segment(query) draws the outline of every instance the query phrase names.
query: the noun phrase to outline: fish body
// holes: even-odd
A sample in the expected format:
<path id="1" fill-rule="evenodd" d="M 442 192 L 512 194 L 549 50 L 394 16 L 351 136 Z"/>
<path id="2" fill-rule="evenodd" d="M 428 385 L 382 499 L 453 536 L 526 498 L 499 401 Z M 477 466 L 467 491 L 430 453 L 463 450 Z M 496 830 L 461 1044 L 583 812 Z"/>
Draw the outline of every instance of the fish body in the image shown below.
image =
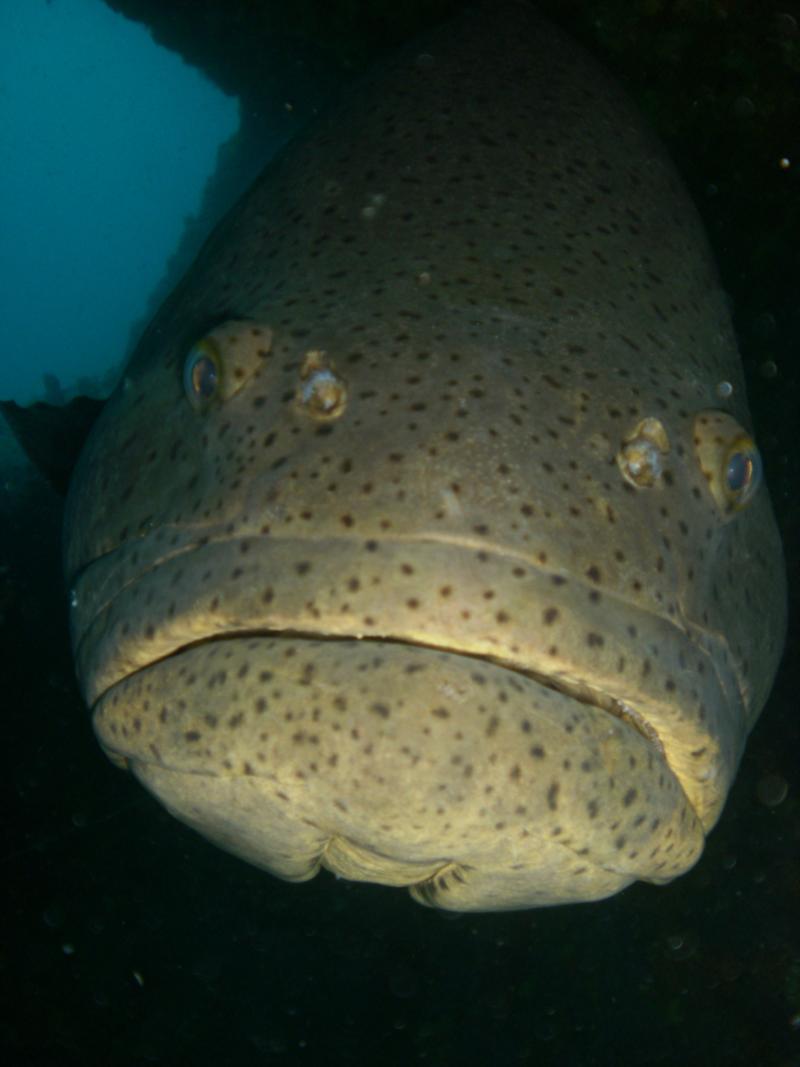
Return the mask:
<path id="1" fill-rule="evenodd" d="M 176 815 L 216 843 L 286 879 L 307 880 L 323 866 L 345 877 L 408 887 L 420 902 L 464 911 L 512 908 L 602 898 L 639 879 L 662 884 L 693 866 L 723 806 L 749 731 L 767 697 L 784 639 L 785 591 L 781 549 L 749 424 L 741 367 L 726 302 L 696 213 L 669 160 L 618 87 L 585 53 L 523 3 L 481 4 L 386 62 L 280 154 L 210 238 L 193 267 L 151 324 L 85 446 L 68 495 L 65 553 L 77 671 L 101 744 Z"/>

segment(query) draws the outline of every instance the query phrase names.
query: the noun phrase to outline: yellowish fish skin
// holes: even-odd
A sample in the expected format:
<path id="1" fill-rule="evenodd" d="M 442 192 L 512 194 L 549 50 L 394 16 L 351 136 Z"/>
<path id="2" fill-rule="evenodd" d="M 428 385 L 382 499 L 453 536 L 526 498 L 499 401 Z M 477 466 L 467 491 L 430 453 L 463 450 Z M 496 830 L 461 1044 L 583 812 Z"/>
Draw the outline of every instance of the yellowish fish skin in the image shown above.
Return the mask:
<path id="1" fill-rule="evenodd" d="M 662 149 L 613 81 L 581 50 L 524 4 L 480 5 L 386 63 L 281 154 L 220 226 L 146 333 L 83 452 L 68 499 L 65 553 L 77 669 L 101 744 L 182 819 L 220 845 L 286 879 L 310 879 L 322 866 L 350 878 L 406 886 L 423 903 L 460 910 L 516 908 L 602 898 L 638 879 L 664 883 L 694 865 L 723 806 L 749 731 L 767 698 L 784 641 L 786 593 L 781 547 L 749 427 L 741 367 L 725 298 L 695 211 Z"/>

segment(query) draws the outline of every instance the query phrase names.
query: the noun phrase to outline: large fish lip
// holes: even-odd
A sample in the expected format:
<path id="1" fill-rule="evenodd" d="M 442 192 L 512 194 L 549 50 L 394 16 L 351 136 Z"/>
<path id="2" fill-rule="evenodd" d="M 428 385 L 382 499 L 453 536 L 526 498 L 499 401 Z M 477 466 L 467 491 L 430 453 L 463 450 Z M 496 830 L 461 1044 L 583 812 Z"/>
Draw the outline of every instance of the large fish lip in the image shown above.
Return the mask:
<path id="1" fill-rule="evenodd" d="M 342 585 L 365 564 L 365 542 L 341 537 L 318 538 L 234 537 L 225 532 L 172 531 L 161 528 L 85 566 L 73 584 L 71 622 L 79 677 L 89 706 L 121 680 L 198 643 L 259 634 L 302 636 L 308 639 L 352 638 L 419 645 L 495 663 L 620 718 L 662 751 L 706 829 L 717 819 L 746 735 L 744 710 L 732 668 L 727 674 L 717 635 L 696 631 L 607 594 L 600 605 L 591 602 L 581 581 L 557 576 L 527 559 L 524 581 L 518 578 L 504 624 L 498 625 L 496 608 L 469 590 L 470 620 L 442 610 L 423 618 L 407 609 L 407 591 L 397 584 L 366 592 L 355 608 L 352 594 L 344 601 Z M 387 575 L 400 573 L 402 559 L 423 560 L 428 574 L 474 575 L 476 554 L 480 555 L 480 587 L 488 581 L 503 589 L 512 564 L 519 567 L 519 559 L 489 546 L 420 538 L 369 543 Z M 619 663 L 631 654 L 629 632 L 636 633 L 636 649 L 659 649 L 660 670 L 620 674 Z M 541 622 L 541 613 L 555 603 L 572 625 L 572 643 L 561 644 L 554 668 L 553 635 Z M 574 635 L 604 632 L 603 656 Z M 681 671 L 679 665 L 703 662 L 703 671 Z M 614 614 L 625 620 L 625 625 L 608 626 Z"/>
<path id="2" fill-rule="evenodd" d="M 449 646 L 437 645 L 407 638 L 361 637 L 359 641 L 383 647 L 407 647 L 445 653 L 476 664 L 491 664 L 495 667 L 534 682 L 543 688 L 552 690 L 575 701 L 609 714 L 637 732 L 652 746 L 661 758 L 665 758 L 664 748 L 657 733 L 641 712 L 617 698 L 590 685 L 586 680 L 569 678 L 563 675 L 547 674 L 506 663 L 494 657 L 460 651 Z M 308 630 L 245 629 L 240 631 L 215 632 L 178 646 L 164 656 L 146 664 L 125 677 L 122 681 L 149 670 L 156 664 L 207 645 L 232 641 L 250 642 L 254 639 L 269 638 L 293 643 L 348 642 L 351 638 L 322 631 Z M 115 682 L 111 687 L 98 695 L 95 703 L 96 707 L 119 682 Z"/>

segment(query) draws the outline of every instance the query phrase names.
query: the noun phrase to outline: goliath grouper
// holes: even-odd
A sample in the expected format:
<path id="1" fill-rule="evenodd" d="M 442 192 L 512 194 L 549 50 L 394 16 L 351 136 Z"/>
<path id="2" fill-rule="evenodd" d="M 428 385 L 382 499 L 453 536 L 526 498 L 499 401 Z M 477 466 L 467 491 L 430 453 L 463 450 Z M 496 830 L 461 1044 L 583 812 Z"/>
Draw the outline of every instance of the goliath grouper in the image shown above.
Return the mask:
<path id="1" fill-rule="evenodd" d="M 606 897 L 635 880 L 665 883 L 694 865 L 726 799 L 748 733 L 768 695 L 784 638 L 785 592 L 781 549 L 749 424 L 741 369 L 726 303 L 697 216 L 663 151 L 613 82 L 584 54 L 525 4 L 480 5 L 387 63 L 277 157 L 217 230 L 148 330 L 88 438 L 68 497 L 65 552 L 77 670 L 101 745 L 179 817 L 215 843 L 287 880 L 309 880 L 322 866 L 342 877 L 408 887 L 418 901 L 461 911 L 517 908 Z"/>

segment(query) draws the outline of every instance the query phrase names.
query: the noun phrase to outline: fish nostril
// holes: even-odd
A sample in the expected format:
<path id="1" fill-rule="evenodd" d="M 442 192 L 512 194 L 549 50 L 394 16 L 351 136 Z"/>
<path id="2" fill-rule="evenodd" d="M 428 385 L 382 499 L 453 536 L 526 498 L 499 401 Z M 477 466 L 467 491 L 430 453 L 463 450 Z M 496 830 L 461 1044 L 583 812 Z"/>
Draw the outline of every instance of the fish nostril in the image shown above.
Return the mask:
<path id="1" fill-rule="evenodd" d="M 300 369 L 300 382 L 295 397 L 297 406 L 300 411 L 317 419 L 329 420 L 340 417 L 344 412 L 347 401 L 347 389 L 344 381 L 337 373 L 333 365 L 328 359 L 325 352 L 320 350 L 310 350 L 306 355 Z"/>
<path id="2" fill-rule="evenodd" d="M 632 432 L 625 440 L 617 455 L 617 463 L 626 481 L 638 488 L 648 488 L 654 486 L 662 476 L 664 471 L 663 457 L 669 452 L 669 438 L 662 423 L 658 418 L 649 417 L 640 421 Z"/>
<path id="3" fill-rule="evenodd" d="M 303 386 L 301 392 L 302 402 L 307 405 L 316 405 L 323 411 L 327 413 L 336 405 L 339 388 L 339 383 L 335 376 L 329 370 L 320 370 L 313 373 Z"/>

